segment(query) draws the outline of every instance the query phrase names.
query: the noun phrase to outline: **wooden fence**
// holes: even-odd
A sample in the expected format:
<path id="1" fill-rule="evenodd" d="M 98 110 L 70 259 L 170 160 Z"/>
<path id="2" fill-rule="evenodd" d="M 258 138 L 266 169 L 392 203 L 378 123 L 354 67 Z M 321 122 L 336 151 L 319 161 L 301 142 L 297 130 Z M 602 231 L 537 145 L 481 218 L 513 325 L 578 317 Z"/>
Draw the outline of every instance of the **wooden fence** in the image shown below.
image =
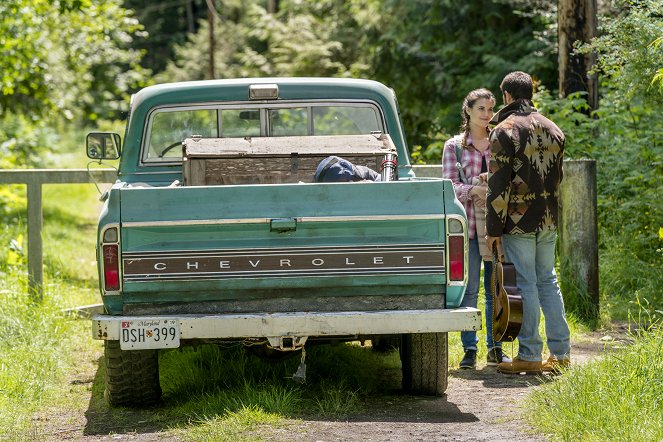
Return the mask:
<path id="1" fill-rule="evenodd" d="M 43 293 L 43 277 L 42 232 L 43 217 L 42 206 L 42 184 L 109 183 L 115 182 L 118 173 L 113 169 L 54 169 L 19 169 L 17 170 L 0 170 L 0 184 L 27 184 L 28 226 L 28 284 L 30 292 L 36 299 L 41 300 Z"/>

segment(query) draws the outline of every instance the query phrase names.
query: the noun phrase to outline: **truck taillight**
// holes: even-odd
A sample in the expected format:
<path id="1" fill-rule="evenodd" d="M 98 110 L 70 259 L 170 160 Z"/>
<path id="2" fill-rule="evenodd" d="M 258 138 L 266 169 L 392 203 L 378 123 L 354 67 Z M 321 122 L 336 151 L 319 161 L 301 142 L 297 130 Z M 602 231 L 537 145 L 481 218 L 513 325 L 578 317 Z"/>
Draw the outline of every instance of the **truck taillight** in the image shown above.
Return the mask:
<path id="1" fill-rule="evenodd" d="M 449 280 L 462 281 L 464 278 L 464 236 L 450 236 L 448 240 L 449 249 L 448 253 L 449 259 Z"/>
<path id="2" fill-rule="evenodd" d="M 118 291 L 120 287 L 119 260 L 118 251 L 118 244 L 103 245 L 103 261 L 104 283 L 104 287 L 106 291 Z"/>
<path id="3" fill-rule="evenodd" d="M 458 216 L 453 215 L 447 217 L 447 267 L 447 280 L 449 284 L 458 285 L 464 284 L 467 270 L 466 268 L 467 254 L 467 232 L 465 219 Z"/>

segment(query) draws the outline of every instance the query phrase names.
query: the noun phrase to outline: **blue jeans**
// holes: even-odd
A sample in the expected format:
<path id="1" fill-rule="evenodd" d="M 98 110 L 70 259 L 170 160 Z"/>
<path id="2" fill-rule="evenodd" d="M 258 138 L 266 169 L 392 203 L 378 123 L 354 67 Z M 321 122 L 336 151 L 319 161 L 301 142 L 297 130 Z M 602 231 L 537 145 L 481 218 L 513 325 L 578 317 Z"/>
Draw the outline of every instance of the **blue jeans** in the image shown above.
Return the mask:
<path id="1" fill-rule="evenodd" d="M 469 240 L 468 283 L 461 307 L 472 307 L 476 308 L 478 304 L 478 294 L 479 290 L 481 266 L 482 262 L 484 266 L 484 279 L 483 283 L 486 297 L 485 309 L 486 327 L 486 341 L 487 349 L 491 349 L 495 347 L 502 347 L 500 342 L 495 343 L 492 336 L 492 312 L 493 298 L 491 290 L 492 261 L 483 261 L 479 250 L 477 237 Z M 477 350 L 478 339 L 475 331 L 465 331 L 461 333 L 461 340 L 464 350 Z"/>
<path id="2" fill-rule="evenodd" d="M 547 339 L 547 344 L 551 354 L 559 359 L 570 357 L 570 331 L 566 320 L 563 300 L 554 268 L 555 258 L 555 245 L 557 234 L 553 229 L 536 233 L 503 235 L 502 242 L 506 260 L 513 263 L 516 269 L 517 283 L 523 302 L 523 314 L 521 330 L 518 336 L 519 347 L 518 358 L 527 361 L 540 361 L 543 345 L 538 329 L 542 309 L 545 319 L 545 328 Z"/>

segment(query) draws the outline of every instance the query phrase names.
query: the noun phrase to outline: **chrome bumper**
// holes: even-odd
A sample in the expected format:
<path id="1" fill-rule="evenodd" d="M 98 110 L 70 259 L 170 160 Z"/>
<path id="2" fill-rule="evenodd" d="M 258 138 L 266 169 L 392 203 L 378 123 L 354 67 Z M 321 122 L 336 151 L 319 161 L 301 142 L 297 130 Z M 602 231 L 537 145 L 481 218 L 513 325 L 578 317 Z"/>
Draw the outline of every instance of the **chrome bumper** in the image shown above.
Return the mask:
<path id="1" fill-rule="evenodd" d="M 94 339 L 107 340 L 120 340 L 121 321 L 129 321 L 163 319 L 175 319 L 179 321 L 180 339 L 212 339 L 291 336 L 302 337 L 345 335 L 398 334 L 481 330 L 481 312 L 474 308 L 464 307 L 455 309 L 409 310 L 330 312 L 303 312 L 260 314 L 177 315 L 127 316 L 93 315 L 92 320 L 92 330 Z"/>

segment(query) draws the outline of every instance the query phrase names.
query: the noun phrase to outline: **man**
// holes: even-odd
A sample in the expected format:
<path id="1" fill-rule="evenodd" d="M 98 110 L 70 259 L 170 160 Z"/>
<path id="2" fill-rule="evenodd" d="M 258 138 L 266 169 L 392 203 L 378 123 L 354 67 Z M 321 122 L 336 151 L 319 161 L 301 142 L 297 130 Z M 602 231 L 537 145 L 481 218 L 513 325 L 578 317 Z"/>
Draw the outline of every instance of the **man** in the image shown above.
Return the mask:
<path id="1" fill-rule="evenodd" d="M 490 161 L 487 198 L 486 237 L 489 250 L 496 244 L 502 243 L 506 260 L 514 264 L 523 303 L 522 327 L 518 336 L 519 348 L 517 357 L 511 362 L 500 363 L 497 370 L 503 373 L 539 373 L 543 371 L 556 371 L 570 365 L 570 335 L 561 294 L 554 269 L 555 257 L 556 228 L 558 223 L 559 185 L 562 178 L 562 163 L 565 138 L 561 130 L 552 122 L 537 112 L 532 103 L 533 85 L 529 74 L 517 71 L 506 75 L 500 86 L 505 106 L 492 119 L 497 125 L 490 135 L 491 157 Z M 545 317 L 547 344 L 551 354 L 547 361 L 541 362 L 542 341 L 538 331 L 541 309 Z"/>

